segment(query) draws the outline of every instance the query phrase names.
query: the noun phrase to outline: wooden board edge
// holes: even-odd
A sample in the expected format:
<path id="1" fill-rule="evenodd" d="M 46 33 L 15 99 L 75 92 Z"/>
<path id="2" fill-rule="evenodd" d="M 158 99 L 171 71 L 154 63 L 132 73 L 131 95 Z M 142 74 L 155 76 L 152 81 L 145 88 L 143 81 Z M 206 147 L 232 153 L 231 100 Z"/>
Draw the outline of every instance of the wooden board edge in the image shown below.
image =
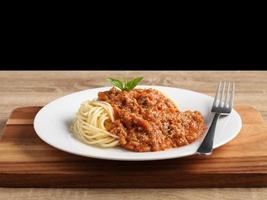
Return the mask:
<path id="1" fill-rule="evenodd" d="M 114 179 L 107 179 L 103 176 L 96 177 L 93 182 L 87 178 L 83 176 L 72 175 L 68 174 L 64 175 L 58 175 L 22 174 L 0 174 L 0 187 L 14 187 L 21 188 L 19 187 L 45 188 L 76 188 L 225 188 L 227 187 L 232 188 L 236 188 L 267 187 L 267 174 L 260 174 L 218 174 L 214 175 L 206 174 L 194 176 L 190 175 L 183 175 L 180 177 L 176 177 L 179 181 L 170 180 L 168 176 L 167 178 L 158 180 L 157 177 L 142 177 L 142 179 L 139 179 L 133 176 L 122 180 L 121 177 L 114 177 Z"/>
<path id="2" fill-rule="evenodd" d="M 3 137 L 6 131 L 7 126 L 12 124 L 14 124 L 11 120 L 11 124 L 10 124 L 10 120 L 14 114 L 14 113 L 24 109 L 34 108 L 38 108 L 40 109 L 44 106 L 26 106 L 22 107 L 15 107 L 9 114 L 4 126 L 2 130 L 2 133 L 0 135 L 0 142 Z M 22 124 L 21 122 L 20 124 Z M 29 125 L 29 122 L 28 123 Z"/>

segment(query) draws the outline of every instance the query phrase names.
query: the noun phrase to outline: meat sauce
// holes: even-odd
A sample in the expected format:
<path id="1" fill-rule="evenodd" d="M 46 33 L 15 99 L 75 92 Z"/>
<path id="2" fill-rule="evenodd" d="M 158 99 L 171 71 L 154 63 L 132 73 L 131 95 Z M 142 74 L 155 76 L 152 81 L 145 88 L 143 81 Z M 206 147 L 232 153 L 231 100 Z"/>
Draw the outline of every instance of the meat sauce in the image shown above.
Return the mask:
<path id="1" fill-rule="evenodd" d="M 121 91 L 113 87 L 113 88 L 108 91 L 98 93 L 98 100 L 105 101 L 112 105 L 114 112 L 115 121 L 107 127 L 108 131 L 118 136 L 119 138 L 120 145 L 126 149 L 138 152 L 159 151 L 190 144 L 200 137 L 206 129 L 206 125 L 200 112 L 196 111 L 190 111 L 180 112 L 173 102 L 160 92 L 154 89 L 136 89 L 129 91 Z"/>

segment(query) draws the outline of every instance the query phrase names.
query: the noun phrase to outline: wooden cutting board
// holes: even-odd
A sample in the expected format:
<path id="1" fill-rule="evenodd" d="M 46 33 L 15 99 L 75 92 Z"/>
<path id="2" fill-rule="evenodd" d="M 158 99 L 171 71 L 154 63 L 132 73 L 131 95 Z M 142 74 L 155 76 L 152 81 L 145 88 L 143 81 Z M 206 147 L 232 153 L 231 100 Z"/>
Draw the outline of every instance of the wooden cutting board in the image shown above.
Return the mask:
<path id="1" fill-rule="evenodd" d="M 129 162 L 111 161 L 94 159 L 72 155 L 58 150 L 50 146 L 39 139 L 34 130 L 32 124 L 35 115 L 41 107 L 30 107 L 18 108 L 13 111 L 9 118 L 0 142 L 0 187 L 76 187 L 113 188 L 118 187 L 129 188 L 136 187 L 140 188 L 191 187 L 267 187 L 267 128 L 260 114 L 254 108 L 244 105 L 240 105 L 235 108 L 242 117 L 243 127 L 240 133 L 235 139 L 223 146 L 215 150 L 211 156 L 205 157 L 197 155 L 189 157 L 159 161 L 137 162 Z"/>

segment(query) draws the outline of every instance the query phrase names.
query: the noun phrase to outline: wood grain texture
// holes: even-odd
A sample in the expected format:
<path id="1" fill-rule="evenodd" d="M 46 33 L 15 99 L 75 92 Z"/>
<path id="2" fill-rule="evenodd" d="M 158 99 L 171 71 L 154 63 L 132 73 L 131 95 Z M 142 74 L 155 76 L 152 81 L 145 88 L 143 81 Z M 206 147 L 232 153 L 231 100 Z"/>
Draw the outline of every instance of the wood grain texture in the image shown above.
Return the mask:
<path id="1" fill-rule="evenodd" d="M 223 79 L 237 82 L 237 89 L 236 104 L 247 104 L 252 105 L 261 112 L 263 118 L 267 123 L 267 72 L 245 71 L 201 71 L 170 71 L 153 72 L 139 71 L 99 71 L 95 72 L 91 71 L 63 71 L 59 72 L 25 71 L 0 71 L 0 136 L 3 131 L 3 127 L 11 111 L 16 107 L 38 105 L 36 106 L 44 105 L 60 96 L 84 89 L 109 85 L 104 79 L 108 76 L 119 77 L 123 76 L 132 77 L 141 75 L 145 77 L 144 84 L 152 85 L 156 84 L 166 86 L 180 87 L 197 91 L 202 92 L 209 95 L 213 95 L 217 82 Z M 52 197 L 59 199 L 124 199 L 175 199 L 179 198 L 184 199 L 212 199 L 216 198 L 235 199 L 266 199 L 267 193 L 267 188 L 233 189 L 172 189 L 156 190 L 137 189 L 139 190 L 129 189 L 125 190 L 117 189 L 108 190 L 102 189 L 86 189 L 82 190 L 78 189 L 13 189 L 0 189 L 0 199 L 25 199 L 48 199 Z"/>
<path id="2" fill-rule="evenodd" d="M 33 119 L 41 107 L 30 107 L 18 108 L 13 111 L 8 120 L 4 133 L 0 142 L 0 186 L 21 187 L 70 187 L 119 188 L 156 188 L 189 187 L 260 187 L 267 186 L 267 128 L 261 116 L 254 108 L 244 105 L 235 107 L 241 116 L 243 124 L 240 134 L 231 142 L 215 150 L 211 156 L 192 156 L 184 158 L 159 161 L 141 162 L 123 162 L 94 159 L 72 155 L 58 150 L 48 145 L 39 139 L 29 121 Z"/>
<path id="3" fill-rule="evenodd" d="M 193 189 L 127 189 L 50 189 L 41 189 L 37 188 L 25 189 L 18 188 L 14 189 L 8 188 L 0 188 L 0 200 L 12 199 L 13 200 L 48 200 L 52 199 L 61 200 L 108 200 L 151 200 L 175 200 L 179 199 L 184 200 L 212 200 L 216 199 L 221 200 L 266 200 L 267 192 L 262 188 L 229 188 Z"/>

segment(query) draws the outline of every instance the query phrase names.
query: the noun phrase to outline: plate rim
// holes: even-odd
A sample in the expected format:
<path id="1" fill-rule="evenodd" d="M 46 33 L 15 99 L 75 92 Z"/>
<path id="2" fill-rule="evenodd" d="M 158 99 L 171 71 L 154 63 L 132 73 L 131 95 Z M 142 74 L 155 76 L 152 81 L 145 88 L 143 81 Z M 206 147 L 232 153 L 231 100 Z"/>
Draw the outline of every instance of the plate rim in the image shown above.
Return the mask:
<path id="1" fill-rule="evenodd" d="M 135 157 L 128 157 L 130 158 L 125 157 L 121 158 L 111 157 L 104 155 L 93 155 L 95 154 L 88 155 L 88 153 L 81 153 L 83 152 L 78 153 L 62 148 L 51 143 L 39 133 L 38 132 L 39 127 L 38 129 L 37 121 L 40 116 L 40 114 L 46 110 L 49 106 L 50 105 L 60 100 L 69 96 L 76 95 L 80 93 L 83 93 L 92 90 L 101 90 L 99 89 L 107 90 L 113 87 L 111 86 L 104 86 L 102 87 L 96 87 L 78 91 L 67 94 L 63 96 L 61 96 L 51 101 L 42 107 L 35 116 L 33 122 L 33 126 L 35 131 L 38 136 L 42 141 L 59 150 L 75 155 L 91 158 L 108 160 L 121 161 L 146 161 L 161 160 L 174 159 L 196 155 L 196 153 L 197 152 L 184 155 L 166 154 L 166 156 L 158 158 L 150 157 L 145 158 Z M 178 90 L 185 92 L 193 93 L 197 95 L 205 96 L 210 98 L 214 98 L 212 96 L 192 90 L 183 88 L 172 87 L 159 85 L 139 85 L 135 88 L 155 88 L 153 89 L 160 88 L 166 88 Z M 232 112 L 234 111 L 240 122 L 240 126 L 238 130 L 230 137 L 226 140 L 224 142 L 220 142 L 213 147 L 213 149 L 216 149 L 226 144 L 232 140 L 239 134 L 242 127 L 243 126 L 242 119 L 237 111 L 233 108 Z M 165 151 L 158 151 L 156 152 L 147 152 L 150 153 L 164 152 Z M 139 152 L 135 152 L 133 153 L 137 153 Z M 188 145 L 183 146 L 184 147 Z M 174 149 L 176 148 L 171 148 Z M 141 152 L 144 153 L 146 152 Z"/>

